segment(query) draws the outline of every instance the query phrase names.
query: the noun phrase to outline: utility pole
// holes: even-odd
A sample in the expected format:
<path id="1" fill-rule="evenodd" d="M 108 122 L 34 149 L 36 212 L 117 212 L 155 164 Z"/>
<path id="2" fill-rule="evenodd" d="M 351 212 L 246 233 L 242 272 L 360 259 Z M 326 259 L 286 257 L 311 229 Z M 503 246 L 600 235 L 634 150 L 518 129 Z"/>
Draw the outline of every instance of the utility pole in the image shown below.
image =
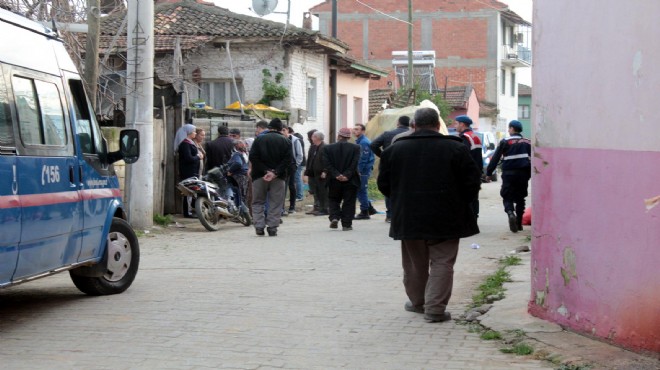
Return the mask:
<path id="1" fill-rule="evenodd" d="M 147 228 L 153 225 L 153 121 L 153 103 L 154 25 L 154 2 L 150 0 L 128 0 L 127 51 L 127 81 L 126 114 L 129 127 L 137 129 L 140 135 L 140 160 L 127 167 L 127 185 L 126 192 L 128 200 L 129 221 L 135 228 Z"/>
<path id="2" fill-rule="evenodd" d="M 88 0 L 87 3 L 88 8 L 87 15 L 87 23 L 88 27 L 85 54 L 84 69 L 84 79 L 90 100 L 91 100 L 92 107 L 96 112 L 97 104 L 97 94 L 98 74 L 99 54 L 98 50 L 100 21 L 100 0 Z"/>
<path id="3" fill-rule="evenodd" d="M 412 4 L 412 0 L 408 0 L 408 84 L 408 88 L 412 91 L 414 84 L 413 61 L 413 28 L 412 21 L 413 23 L 412 8 L 413 10 Z"/>
<path id="4" fill-rule="evenodd" d="M 328 140 L 331 143 L 335 142 L 336 138 L 337 112 L 337 69 L 331 65 L 330 70 L 330 120 Z M 337 0 L 332 0 L 332 37 L 337 39 Z"/>

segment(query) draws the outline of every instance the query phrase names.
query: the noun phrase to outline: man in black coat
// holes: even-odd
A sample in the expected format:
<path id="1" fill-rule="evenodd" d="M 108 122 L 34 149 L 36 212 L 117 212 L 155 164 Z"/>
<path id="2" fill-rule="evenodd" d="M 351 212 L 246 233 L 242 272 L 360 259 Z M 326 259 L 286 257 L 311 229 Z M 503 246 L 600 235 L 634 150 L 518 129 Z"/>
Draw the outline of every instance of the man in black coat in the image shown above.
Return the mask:
<path id="1" fill-rule="evenodd" d="M 233 139 L 229 137 L 229 129 L 225 126 L 218 126 L 218 132 L 219 136 L 214 140 L 206 143 L 205 150 L 207 159 L 206 166 L 206 173 L 211 169 L 227 163 L 231 157 L 233 147 L 234 149 Z"/>
<path id="2" fill-rule="evenodd" d="M 267 228 L 269 236 L 277 236 L 277 231 L 280 223 L 285 194 L 285 180 L 293 157 L 291 142 L 282 135 L 283 124 L 280 119 L 274 118 L 268 125 L 268 131 L 258 135 L 251 147 L 249 155 L 249 160 L 252 166 L 251 170 L 252 184 L 252 203 L 253 219 L 257 236 L 265 235 L 263 228 Z"/>
<path id="3" fill-rule="evenodd" d="M 409 130 L 410 122 L 410 117 L 404 115 L 399 117 L 397 121 L 397 127 L 392 130 L 386 131 L 371 142 L 370 147 L 372 151 L 376 156 L 381 157 L 382 152 L 390 146 L 394 137 Z M 385 222 L 391 222 L 391 206 L 389 197 L 385 194 L 386 216 Z"/>
<path id="4" fill-rule="evenodd" d="M 327 175 L 322 161 L 321 154 L 326 144 L 324 142 L 325 135 L 320 131 L 314 130 L 310 136 L 311 145 L 310 145 L 305 173 L 308 178 L 308 182 L 310 191 L 313 195 L 314 199 L 314 209 L 307 213 L 317 216 L 329 215 L 328 210 L 328 189 L 326 185 Z"/>
<path id="5" fill-rule="evenodd" d="M 460 138 L 439 134 L 440 123 L 438 113 L 432 108 L 422 108 L 416 111 L 414 118 L 416 128 L 414 133 L 400 139 L 382 153 L 377 181 L 379 189 L 384 195 L 390 197 L 392 217 L 389 236 L 396 240 L 401 240 L 402 258 L 404 273 L 403 283 L 410 301 L 403 306 L 407 311 L 425 313 L 425 319 L 430 322 L 450 321 L 451 315 L 446 310 L 452 292 L 453 280 L 453 267 L 458 253 L 459 239 L 479 233 L 475 217 L 468 204 L 477 196 L 481 183 L 480 170 L 471 158 L 469 151 Z"/>
<path id="6" fill-rule="evenodd" d="M 325 146 L 321 152 L 323 165 L 327 174 L 328 190 L 330 228 L 337 228 L 340 220 L 341 220 L 343 232 L 352 230 L 352 223 L 355 212 L 357 193 L 360 183 L 360 178 L 357 168 L 360 155 L 360 146 L 347 141 L 351 138 L 351 130 L 348 128 L 341 128 L 338 133 L 337 139 L 336 143 Z"/>

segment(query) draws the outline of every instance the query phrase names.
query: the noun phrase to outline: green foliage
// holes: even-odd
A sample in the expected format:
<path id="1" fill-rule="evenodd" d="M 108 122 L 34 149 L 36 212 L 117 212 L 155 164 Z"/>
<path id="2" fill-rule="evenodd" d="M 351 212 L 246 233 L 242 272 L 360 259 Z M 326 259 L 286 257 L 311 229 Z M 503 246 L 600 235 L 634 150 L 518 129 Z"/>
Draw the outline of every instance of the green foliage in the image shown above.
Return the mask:
<path id="1" fill-rule="evenodd" d="M 432 94 L 427 91 L 423 91 L 416 87 L 418 89 L 416 95 L 415 104 L 419 104 L 422 100 L 429 100 L 433 102 L 439 109 L 441 118 L 446 122 L 453 109 L 449 104 L 443 97 L 443 93 Z"/>
<path id="2" fill-rule="evenodd" d="M 511 347 L 500 349 L 501 352 L 506 353 L 512 353 L 518 355 L 529 355 L 533 353 L 534 351 L 533 347 L 532 347 L 526 343 L 520 342 Z"/>
<path id="3" fill-rule="evenodd" d="M 503 283 L 511 281 L 510 278 L 510 274 L 506 271 L 504 267 L 500 267 L 495 273 L 487 277 L 485 282 L 478 287 L 478 293 L 473 296 L 473 304 L 475 307 L 483 304 L 490 303 L 494 300 L 491 298 L 496 296 L 497 300 L 504 298 L 505 289 L 503 287 Z"/>
<path id="4" fill-rule="evenodd" d="M 501 260 L 500 259 L 500 263 L 504 266 L 510 266 L 519 265 L 522 263 L 520 257 L 513 255 L 509 255 L 511 256 L 507 256 Z"/>
<path id="5" fill-rule="evenodd" d="M 368 192 L 368 198 L 372 200 L 380 200 L 384 199 L 384 197 L 382 193 L 378 190 L 376 178 L 371 177 L 373 178 L 369 178 L 367 190 Z"/>
<path id="6" fill-rule="evenodd" d="M 264 94 L 262 98 L 258 103 L 265 104 L 269 104 L 273 100 L 282 100 L 288 96 L 289 92 L 287 88 L 281 84 L 284 76 L 282 72 L 278 73 L 273 77 L 269 69 L 263 69 L 262 72 L 263 76 L 262 83 L 262 90 Z"/>
<path id="7" fill-rule="evenodd" d="M 496 331 L 492 330 L 488 330 L 484 332 L 483 332 L 480 337 L 484 340 L 495 340 L 502 339 L 502 337 L 500 333 Z"/>
<path id="8" fill-rule="evenodd" d="M 171 215 L 166 215 L 154 214 L 153 219 L 154 223 L 158 225 L 166 227 L 171 224 L 173 223 L 173 219 Z"/>

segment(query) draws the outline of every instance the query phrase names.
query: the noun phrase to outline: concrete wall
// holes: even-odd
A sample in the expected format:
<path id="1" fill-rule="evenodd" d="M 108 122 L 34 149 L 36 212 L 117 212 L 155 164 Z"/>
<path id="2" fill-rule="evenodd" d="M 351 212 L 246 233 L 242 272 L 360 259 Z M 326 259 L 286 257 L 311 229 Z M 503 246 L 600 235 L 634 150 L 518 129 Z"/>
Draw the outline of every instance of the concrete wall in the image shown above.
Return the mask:
<path id="1" fill-rule="evenodd" d="M 529 309 L 532 314 L 577 331 L 592 335 L 634 350 L 660 351 L 660 212 L 660 208 L 644 202 L 660 195 L 660 128 L 657 117 L 660 76 L 660 49 L 658 45 L 660 2 L 624 2 L 617 0 L 581 1 L 558 0 L 536 2 L 534 13 L 534 103 L 532 121 L 534 131 L 533 190 L 532 289 Z"/>
<path id="2" fill-rule="evenodd" d="M 356 76 L 352 74 L 338 72 L 337 85 L 337 90 L 338 94 L 347 96 L 347 113 L 346 127 L 354 127 L 355 123 L 361 123 L 366 125 L 368 121 L 369 83 L 371 81 L 365 78 Z M 356 106 L 356 98 L 361 99 L 361 107 Z M 359 117 L 356 118 L 354 113 L 357 112 Z"/>

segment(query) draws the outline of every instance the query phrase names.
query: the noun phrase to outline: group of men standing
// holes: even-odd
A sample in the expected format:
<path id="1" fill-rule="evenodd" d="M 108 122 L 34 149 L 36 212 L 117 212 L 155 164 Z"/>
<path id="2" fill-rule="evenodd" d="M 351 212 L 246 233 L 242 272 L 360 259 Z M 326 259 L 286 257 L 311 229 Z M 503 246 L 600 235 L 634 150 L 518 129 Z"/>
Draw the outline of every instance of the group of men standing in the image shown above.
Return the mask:
<path id="1" fill-rule="evenodd" d="M 353 129 L 339 128 L 335 144 L 324 144 L 324 134 L 314 129 L 308 133 L 310 144 L 305 171 L 314 201 L 313 215 L 328 215 L 332 229 L 352 230 L 353 219 L 368 219 L 375 211 L 368 197 L 368 181 L 374 166 L 375 156 L 380 157 L 377 185 L 386 198 L 386 220 L 390 222 L 389 236 L 401 242 L 404 287 L 409 300 L 404 305 L 404 310 L 423 314 L 428 322 L 442 322 L 452 319 L 446 308 L 452 293 L 453 268 L 458 252 L 459 240 L 479 233 L 477 222 L 479 211 L 478 195 L 482 181 L 488 181 L 501 159 L 503 183 L 501 193 L 511 232 L 522 230 L 521 222 L 531 170 L 531 143 L 521 136 L 522 125 L 516 120 L 509 122 L 509 136 L 501 141 L 484 176 L 482 161 L 482 142 L 471 128 L 472 120 L 466 116 L 456 116 L 458 136 L 440 134 L 440 117 L 435 109 L 421 108 L 416 111 L 412 121 L 406 116 L 399 117 L 396 129 L 385 132 L 372 142 L 365 135 L 365 125 L 358 124 Z M 251 146 L 249 157 L 251 163 L 253 219 L 257 235 L 276 235 L 284 205 L 287 176 L 294 173 L 295 144 L 283 134 L 283 125 L 279 119 L 274 119 L 264 128 L 257 127 L 257 136 Z M 356 199 L 360 201 L 360 212 L 355 215 Z M 349 142 L 353 133 L 357 143 Z"/>

